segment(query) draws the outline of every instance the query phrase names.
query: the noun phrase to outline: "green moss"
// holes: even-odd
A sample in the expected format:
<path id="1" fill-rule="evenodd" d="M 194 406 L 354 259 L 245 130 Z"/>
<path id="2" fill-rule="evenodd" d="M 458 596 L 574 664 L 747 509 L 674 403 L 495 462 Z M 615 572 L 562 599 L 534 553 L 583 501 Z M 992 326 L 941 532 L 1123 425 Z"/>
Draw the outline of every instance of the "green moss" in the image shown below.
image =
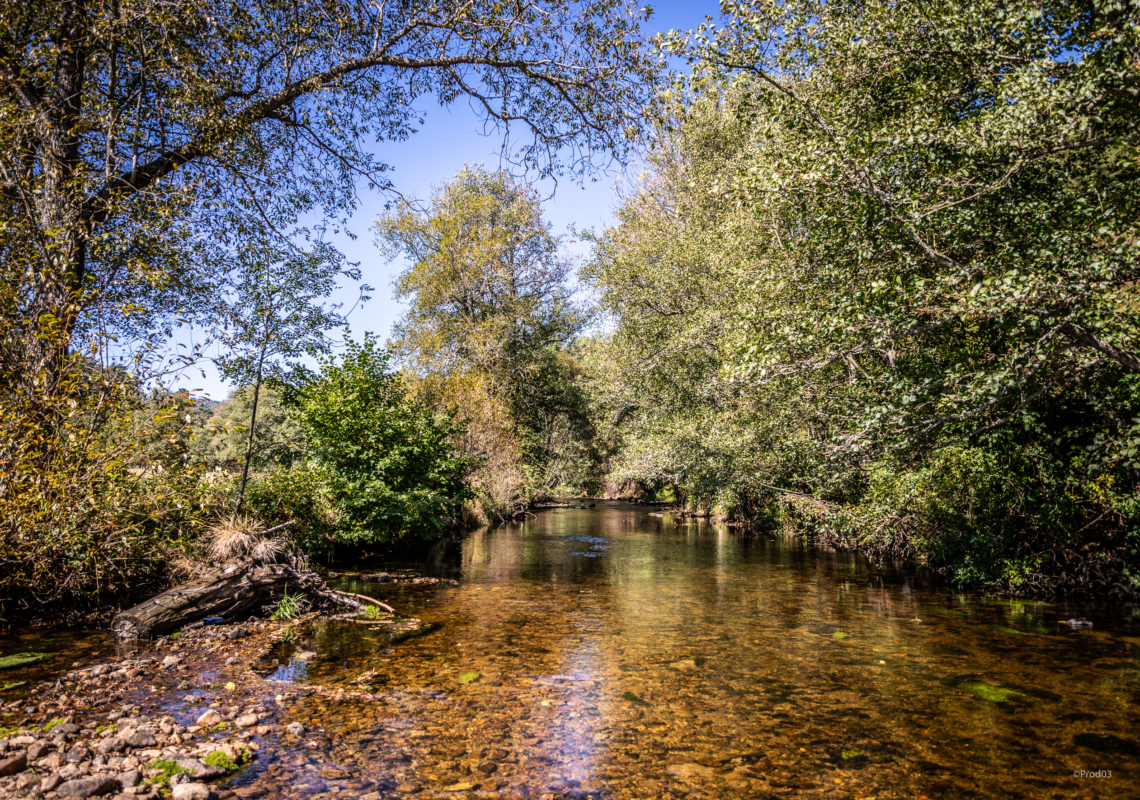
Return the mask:
<path id="1" fill-rule="evenodd" d="M 192 775 L 191 771 L 173 761 L 164 759 L 160 759 L 152 762 L 148 765 L 148 769 L 153 770 L 160 770 L 160 774 L 149 779 L 151 783 L 157 785 L 168 786 L 171 778 L 177 774 L 183 774 Z"/>
<path id="2" fill-rule="evenodd" d="M 43 653 L 19 653 L 6 656 L 0 656 L 0 669 L 5 669 L 25 666 L 47 660 L 53 658 L 53 654 Z"/>
<path id="3" fill-rule="evenodd" d="M 365 609 L 363 615 L 364 618 L 370 620 L 378 620 L 383 618 L 388 615 L 379 606 L 373 605 L 368 605 Z"/>
<path id="4" fill-rule="evenodd" d="M 998 625 L 992 625 L 991 628 L 999 632 L 1012 635 L 1029 636 L 1033 636 L 1034 634 L 1004 626 Z"/>
<path id="5" fill-rule="evenodd" d="M 851 635 L 845 632 L 840 631 L 836 631 L 831 635 L 834 639 L 842 641 L 851 637 Z"/>
<path id="6" fill-rule="evenodd" d="M 461 673 L 458 677 L 459 683 L 469 684 L 477 680 L 481 677 L 481 673 L 477 671 L 469 671 Z"/>
<path id="7" fill-rule="evenodd" d="M 995 686 L 982 681 L 967 681 L 958 685 L 958 688 L 970 692 L 978 697 L 991 702 L 1004 703 L 1017 696 L 1023 696 L 1023 693 Z"/>
<path id="8" fill-rule="evenodd" d="M 943 608 L 930 609 L 934 613 L 946 616 L 967 616 L 964 612 Z"/>
<path id="9" fill-rule="evenodd" d="M 183 633 L 180 631 L 177 632 L 175 632 L 170 635 L 170 639 L 175 640 L 179 639 Z"/>
<path id="10" fill-rule="evenodd" d="M 13 727 L 0 727 L 0 738 L 8 738 L 14 736 L 18 734 L 20 729 Z"/>
<path id="11" fill-rule="evenodd" d="M 26 685 L 26 681 L 16 681 L 12 682 L 5 682 L 2 684 L 0 684 L 0 692 L 7 691 Z"/>
<path id="12" fill-rule="evenodd" d="M 43 726 L 43 731 L 47 732 L 51 730 L 58 725 L 64 722 L 64 718 L 57 718 L 52 720 Z"/>
<path id="13" fill-rule="evenodd" d="M 622 694 L 622 698 L 637 705 L 645 707 L 649 707 L 651 704 L 639 697 L 631 691 L 627 691 Z"/>
<path id="14" fill-rule="evenodd" d="M 208 754 L 205 759 L 205 764 L 223 769 L 227 771 L 233 771 L 239 768 L 239 765 L 228 755 L 224 751 L 214 751 Z"/>
<path id="15" fill-rule="evenodd" d="M 841 758 L 844 760 L 851 760 L 863 756 L 860 750 L 853 749 L 844 749 L 841 753 Z"/>

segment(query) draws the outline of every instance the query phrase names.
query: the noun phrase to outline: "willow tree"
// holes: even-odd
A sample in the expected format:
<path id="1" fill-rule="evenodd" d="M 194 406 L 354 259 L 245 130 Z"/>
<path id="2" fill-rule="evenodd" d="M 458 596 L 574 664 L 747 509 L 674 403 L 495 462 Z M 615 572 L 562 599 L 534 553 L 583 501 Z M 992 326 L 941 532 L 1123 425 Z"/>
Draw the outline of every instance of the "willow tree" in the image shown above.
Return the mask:
<path id="1" fill-rule="evenodd" d="M 403 207 L 376 221 L 377 242 L 388 259 L 407 258 L 408 266 L 394 282 L 395 297 L 409 301 L 409 309 L 394 327 L 391 348 L 409 371 L 422 376 L 439 401 L 457 403 L 466 417 L 471 448 L 498 451 L 499 470 L 518 475 L 504 485 L 527 483 L 519 467 L 527 449 L 541 468 L 581 421 L 566 348 L 587 319 L 573 301 L 569 280 L 575 263 L 563 252 L 561 237 L 553 235 L 533 188 L 507 174 L 469 167 L 434 191 L 426 209 Z M 504 491 L 521 502 L 524 491 L 512 489 Z"/>

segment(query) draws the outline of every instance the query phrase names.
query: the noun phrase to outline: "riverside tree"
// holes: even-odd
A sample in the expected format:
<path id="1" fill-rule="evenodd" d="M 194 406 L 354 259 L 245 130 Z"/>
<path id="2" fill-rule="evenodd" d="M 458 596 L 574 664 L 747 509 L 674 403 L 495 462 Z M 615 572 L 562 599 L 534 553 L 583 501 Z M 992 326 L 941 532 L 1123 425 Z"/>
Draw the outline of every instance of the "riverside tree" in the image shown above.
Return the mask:
<path id="1" fill-rule="evenodd" d="M 628 145 L 622 131 L 639 125 L 638 109 L 655 85 L 657 63 L 643 51 L 638 25 L 645 12 L 620 2 L 536 0 L 505 5 L 495 2 L 271 2 L 40 0 L 6 7 L 0 23 L 0 190 L 5 200 L 0 248 L 4 254 L 4 384 L 33 398 L 32 425 L 48 425 L 50 398 L 63 392 L 72 338 L 102 298 L 115 297 L 128 318 L 172 319 L 187 309 L 225 259 L 249 218 L 279 226 L 312 209 L 333 215 L 352 210 L 357 185 L 388 189 L 387 165 L 370 153 L 364 140 L 404 140 L 423 120 L 415 102 L 429 97 L 445 105 L 466 101 L 484 117 L 487 127 L 505 133 L 504 152 L 513 162 L 542 173 L 582 173 L 595 154 L 623 155 Z"/>
<path id="2" fill-rule="evenodd" d="M 409 309 L 394 327 L 391 347 L 409 372 L 421 378 L 420 387 L 439 405 L 456 404 L 467 423 L 467 449 L 489 459 L 480 477 L 485 486 L 495 485 L 499 511 L 512 512 L 528 500 L 527 484 L 548 484 L 546 466 L 560 461 L 559 476 L 568 475 L 566 456 L 581 442 L 582 403 L 573 378 L 574 367 L 567 349 L 588 318 L 573 301 L 569 280 L 575 263 L 563 252 L 561 238 L 552 234 L 534 189 L 504 173 L 469 167 L 435 190 L 423 211 L 405 207 L 391 212 L 376 222 L 377 242 L 387 259 L 406 258 L 410 264 L 394 281 L 395 297 L 408 300 Z M 542 475 L 536 481 L 527 477 L 525 463 Z"/>
<path id="3" fill-rule="evenodd" d="M 1136 7 L 1112 3 L 829 4 L 797 2 L 728 4 L 726 25 L 670 46 L 696 59 L 691 89 L 665 108 L 647 173 L 619 214 L 620 226 L 602 236 L 588 275 L 617 319 L 613 345 L 598 348 L 600 404 L 625 431 L 615 463 L 619 477 L 677 484 L 691 500 L 711 506 L 719 489 L 747 503 L 783 499 L 784 523 L 805 533 L 837 536 L 875 555 L 922 558 L 966 586 L 995 585 L 1021 593 L 1063 590 L 1134 593 L 1140 585 L 1136 495 L 1140 330 L 1136 328 L 1138 136 Z"/>
<path id="4" fill-rule="evenodd" d="M 216 361 L 222 377 L 251 391 L 244 449 L 233 517 L 241 513 L 254 448 L 261 388 L 266 380 L 281 382 L 296 365 L 294 360 L 304 356 L 315 357 L 328 354 L 332 343 L 328 335 L 330 331 L 348 323 L 341 304 L 325 302 L 342 276 L 355 282 L 360 279 L 359 269 L 346 265 L 342 255 L 326 243 L 318 241 L 307 251 L 264 243 L 240 246 L 229 279 L 230 296 L 222 309 L 224 328 L 220 334 L 227 351 Z M 364 294 L 370 287 L 362 286 L 361 300 L 369 299 Z"/>

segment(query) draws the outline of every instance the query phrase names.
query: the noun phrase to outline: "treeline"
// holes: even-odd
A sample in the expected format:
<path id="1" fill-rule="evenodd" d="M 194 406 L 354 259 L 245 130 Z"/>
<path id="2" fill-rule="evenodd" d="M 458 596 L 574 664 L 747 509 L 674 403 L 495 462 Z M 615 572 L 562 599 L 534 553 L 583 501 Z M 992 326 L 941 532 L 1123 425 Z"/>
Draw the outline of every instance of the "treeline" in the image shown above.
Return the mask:
<path id="1" fill-rule="evenodd" d="M 1134 594 L 1140 586 L 1137 239 L 1140 91 L 1136 2 L 919 4 L 725 3 L 723 25 L 644 42 L 636 6 L 560 2 L 402 4 L 377 17 L 359 5 L 184 2 L 119 7 L 45 3 L 5 10 L 0 243 L 0 615 L 106 605 L 160 583 L 220 525 L 257 529 L 290 519 L 295 543 L 315 556 L 365 552 L 453 528 L 508 521 L 547 496 L 589 493 L 669 499 L 701 513 L 859 548 L 879 558 L 920 558 L 963 587 Z M 362 277 L 326 240 L 356 210 L 359 190 L 388 190 L 387 167 L 361 146 L 363 135 L 401 140 L 419 125 L 414 99 L 471 100 L 491 124 L 527 132 L 508 157 L 534 174 L 585 174 L 596 156 L 640 160 L 609 229 L 584 233 L 593 255 L 578 265 L 544 219 L 536 190 L 507 172 L 468 167 L 418 203 L 396 198 L 373 227 L 379 258 L 404 260 L 394 292 L 409 308 L 389 339 L 334 340 L 351 318 L 330 296 Z M 171 381 L 209 355 L 236 392 L 219 407 L 205 407 Z M 693 67 L 662 92 L 663 56 L 672 54 Z M 196 344 L 170 356 L 164 349 L 191 329 Z"/>
<path id="2" fill-rule="evenodd" d="M 627 192 L 615 227 L 595 236 L 596 254 L 584 273 L 613 322 L 613 333 L 592 342 L 591 389 L 618 433 L 608 480 L 676 494 L 690 505 L 853 546 L 883 558 L 919 558 L 960 584 L 1023 592 L 1086 591 L 1133 595 L 1140 586 L 1140 418 L 1138 181 L 1140 177 L 1137 6 L 1133 3 L 835 4 L 726 4 L 733 16 L 722 27 L 668 44 L 695 64 L 692 79 L 661 101 L 644 173 Z"/>

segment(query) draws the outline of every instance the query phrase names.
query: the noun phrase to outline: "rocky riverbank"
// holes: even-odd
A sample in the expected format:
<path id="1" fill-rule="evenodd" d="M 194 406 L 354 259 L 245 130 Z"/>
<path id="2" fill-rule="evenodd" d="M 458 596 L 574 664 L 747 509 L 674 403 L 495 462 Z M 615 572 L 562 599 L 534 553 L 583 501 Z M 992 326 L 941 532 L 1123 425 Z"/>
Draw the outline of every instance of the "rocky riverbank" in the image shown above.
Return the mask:
<path id="1" fill-rule="evenodd" d="M 256 621 L 244 625 L 203 627 L 137 647 L 116 661 L 87 665 L 79 664 L 53 682 L 41 684 L 28 698 L 0 707 L 0 796 L 35 799 L 109 797 L 115 800 L 155 800 L 163 796 L 179 800 L 219 800 L 266 795 L 264 786 L 228 786 L 231 780 L 255 765 L 267 744 L 276 750 L 289 747 L 318 748 L 324 733 L 297 722 L 283 724 L 281 711 L 303 695 L 327 693 L 334 698 L 370 699 L 365 693 L 335 692 L 266 680 L 252 669 L 283 639 L 289 640 L 296 623 Z M 303 660 L 313 654 L 301 652 L 294 657 Z"/>

